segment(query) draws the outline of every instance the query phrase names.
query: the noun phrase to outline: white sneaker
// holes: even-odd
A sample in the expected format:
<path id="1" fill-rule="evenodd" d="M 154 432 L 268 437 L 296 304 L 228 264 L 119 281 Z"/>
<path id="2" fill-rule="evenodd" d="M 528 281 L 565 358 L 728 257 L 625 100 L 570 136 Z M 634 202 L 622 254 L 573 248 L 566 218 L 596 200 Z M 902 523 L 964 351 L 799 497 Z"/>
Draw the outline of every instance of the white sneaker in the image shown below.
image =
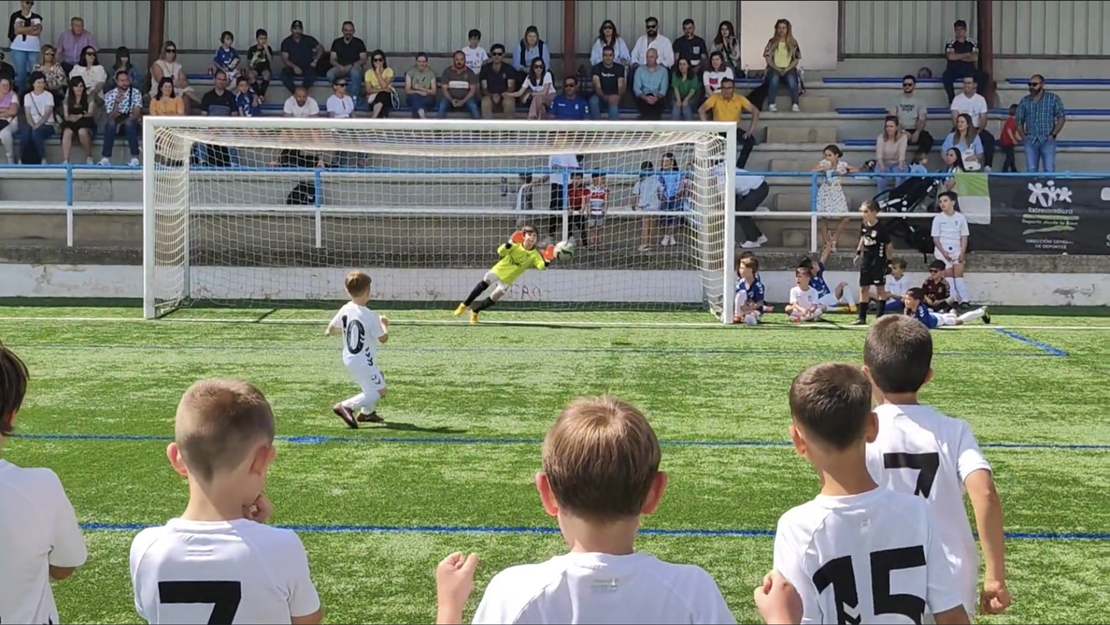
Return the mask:
<path id="1" fill-rule="evenodd" d="M 99 162 L 100 167 L 101 166 L 111 166 L 111 162 L 109 158 L 102 158 Z"/>
<path id="2" fill-rule="evenodd" d="M 131 158 L 129 162 L 129 166 L 132 167 L 139 167 L 142 165 L 141 164 L 138 158 Z"/>
<path id="3" fill-rule="evenodd" d="M 793 104 L 791 108 L 792 112 L 800 112 L 800 108 L 798 104 Z"/>
<path id="4" fill-rule="evenodd" d="M 756 241 L 746 241 L 741 244 L 741 248 L 748 249 L 753 249 L 761 247 L 761 243 Z"/>
<path id="5" fill-rule="evenodd" d="M 88 165 L 94 165 L 94 160 L 90 157 L 89 156 L 86 160 L 85 164 Z"/>
<path id="6" fill-rule="evenodd" d="M 775 104 L 770 104 L 768 108 L 769 113 L 770 112 L 777 112 L 777 105 Z"/>
<path id="7" fill-rule="evenodd" d="M 768 238 L 764 235 L 759 235 L 761 236 L 757 239 L 756 243 L 760 245 L 764 244 L 768 242 Z"/>

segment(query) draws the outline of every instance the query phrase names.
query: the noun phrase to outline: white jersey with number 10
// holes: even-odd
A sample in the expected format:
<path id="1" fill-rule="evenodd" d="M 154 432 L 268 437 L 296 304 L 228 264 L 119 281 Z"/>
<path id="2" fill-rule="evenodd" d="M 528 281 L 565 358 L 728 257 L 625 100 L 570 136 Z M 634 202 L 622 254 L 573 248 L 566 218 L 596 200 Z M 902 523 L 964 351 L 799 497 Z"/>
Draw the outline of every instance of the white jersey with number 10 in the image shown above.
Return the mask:
<path id="1" fill-rule="evenodd" d="M 373 364 L 373 359 L 379 345 L 379 339 L 384 333 L 379 315 L 365 307 L 348 301 L 338 312 L 331 321 L 331 326 L 342 330 L 344 340 L 342 349 L 344 365 L 368 365 Z"/>

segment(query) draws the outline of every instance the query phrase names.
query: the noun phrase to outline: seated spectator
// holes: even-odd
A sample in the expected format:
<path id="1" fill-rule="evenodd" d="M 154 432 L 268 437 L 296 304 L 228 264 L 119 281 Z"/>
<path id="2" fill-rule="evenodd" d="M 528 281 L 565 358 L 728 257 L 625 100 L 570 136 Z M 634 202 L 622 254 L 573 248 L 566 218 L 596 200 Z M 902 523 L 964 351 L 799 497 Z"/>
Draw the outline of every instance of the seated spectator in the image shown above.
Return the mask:
<path id="1" fill-rule="evenodd" d="M 781 82 L 786 81 L 791 101 L 792 111 L 799 112 L 800 80 L 798 65 L 801 59 L 800 47 L 792 32 L 792 26 L 789 20 L 781 19 L 775 23 L 775 33 L 765 47 L 763 56 L 767 67 L 766 71 L 768 86 L 768 111 L 773 112 L 777 111 L 776 100 Z"/>
<path id="2" fill-rule="evenodd" d="M 193 100 L 196 96 L 193 89 L 190 85 L 181 63 L 177 59 L 177 46 L 173 41 L 169 41 L 164 45 L 162 58 L 155 61 L 151 67 L 152 90 L 151 95 L 155 95 L 158 87 L 164 78 L 170 78 L 173 83 L 176 95 L 182 99 L 187 115 Z"/>
<path id="3" fill-rule="evenodd" d="M 69 78 L 80 77 L 86 85 L 87 91 L 90 97 L 97 96 L 102 98 L 102 93 L 108 78 L 105 68 L 99 62 L 96 49 L 87 46 L 82 52 L 81 62 L 74 66 L 70 73 Z"/>
<path id="4" fill-rule="evenodd" d="M 677 67 L 671 80 L 672 102 L 672 120 L 680 120 L 693 121 L 696 117 L 697 105 L 700 99 L 701 87 L 696 73 L 686 58 L 678 58 Z"/>
<path id="5" fill-rule="evenodd" d="M 906 160 L 906 156 L 908 136 L 900 129 L 897 116 L 889 116 L 885 119 L 883 133 L 879 135 L 876 141 L 875 173 L 904 173 L 908 171 Z M 904 178 L 880 177 L 876 177 L 877 190 L 879 194 L 892 187 L 901 184 Z"/>
<path id="6" fill-rule="evenodd" d="M 99 45 L 91 32 L 85 29 L 84 20 L 79 17 L 72 17 L 70 24 L 70 28 L 59 35 L 56 46 L 58 56 L 57 61 L 61 63 L 64 70 L 68 76 L 74 65 L 80 64 L 82 51 L 88 47 L 98 49 Z"/>
<path id="7" fill-rule="evenodd" d="M 157 85 L 158 90 L 150 102 L 149 109 L 150 116 L 180 116 L 185 114 L 185 107 L 184 98 L 176 95 L 172 78 L 165 77 Z"/>
<path id="8" fill-rule="evenodd" d="M 384 51 L 378 49 L 371 54 L 370 67 L 366 70 L 364 81 L 366 89 L 368 107 L 372 118 L 381 118 L 388 117 L 389 111 L 393 108 L 397 97 L 393 85 L 394 73 L 393 69 L 388 67 L 387 61 Z"/>
<path id="9" fill-rule="evenodd" d="M 1034 74 L 1028 82 L 1029 94 L 1018 103 L 1015 121 L 1015 125 L 1019 130 L 1018 135 L 1023 141 L 1028 172 L 1055 172 L 1056 139 L 1066 123 L 1066 112 L 1061 99 L 1057 94 L 1046 91 L 1044 87 L 1045 79 L 1039 74 Z"/>
<path id="10" fill-rule="evenodd" d="M 283 116 L 291 118 L 315 118 L 320 116 L 321 112 L 318 102 L 314 99 L 309 97 L 306 89 L 302 86 L 297 86 L 294 91 L 284 103 Z M 311 167 L 315 165 L 322 169 L 325 165 L 323 158 L 324 154 L 317 154 L 296 150 L 282 149 L 279 154 L 277 160 L 271 163 L 271 166 Z M 312 130 L 309 136 L 313 139 L 317 138 L 317 130 Z M 297 133 L 299 141 L 303 142 L 303 134 Z"/>
<path id="11" fill-rule="evenodd" d="M 703 73 L 702 78 L 705 96 L 707 97 L 720 92 L 721 82 L 726 78 L 735 80 L 734 70 L 725 63 L 725 58 L 722 52 L 718 51 L 714 51 L 709 57 L 708 65 Z"/>
<path id="12" fill-rule="evenodd" d="M 704 39 L 696 34 L 696 27 L 693 19 L 685 19 L 682 24 L 682 36 L 673 41 L 673 48 L 675 63 L 682 59 L 686 59 L 695 73 L 699 71 L 709 52 Z"/>
<path id="13" fill-rule="evenodd" d="M 229 31 L 223 31 L 220 36 L 220 44 L 215 51 L 212 62 L 212 66 L 208 70 L 208 74 L 213 77 L 216 71 L 222 71 L 227 75 L 229 83 L 237 84 L 238 71 L 238 67 L 241 61 L 238 51 L 234 46 L 234 34 Z"/>
<path id="14" fill-rule="evenodd" d="M 23 107 L 25 114 L 25 123 L 19 126 L 19 133 L 21 152 L 21 162 L 28 165 L 39 164 L 47 164 L 45 141 L 54 135 L 53 116 L 54 102 L 53 95 L 46 90 L 45 77 L 40 73 L 34 73 L 29 77 L 33 89 L 23 96 Z"/>
<path id="15" fill-rule="evenodd" d="M 409 69 L 405 75 L 405 90 L 407 103 L 412 113 L 412 118 L 426 118 L 426 112 L 435 104 L 437 92 L 437 78 L 433 70 L 428 68 L 428 57 L 426 53 L 420 52 L 415 56 L 415 67 Z"/>
<path id="16" fill-rule="evenodd" d="M 951 191 L 955 190 L 957 182 L 954 174 L 968 171 L 964 165 L 962 157 L 961 150 L 955 147 L 943 150 L 945 165 L 945 171 L 953 175 L 945 179 L 943 191 Z"/>
<path id="17" fill-rule="evenodd" d="M 967 37 L 967 23 L 961 19 L 954 22 L 954 37 L 947 42 L 945 48 L 947 63 L 942 76 L 943 86 L 950 102 L 955 98 L 955 90 L 954 85 L 966 78 L 972 78 L 980 91 L 985 90 L 989 80 L 989 75 L 982 71 L 977 66 L 979 59 L 979 48 L 976 41 Z"/>
<path id="18" fill-rule="evenodd" d="M 362 90 L 363 78 L 368 77 L 373 68 L 367 68 L 367 48 L 363 40 L 355 36 L 355 27 L 352 21 L 345 21 L 342 25 L 341 30 L 342 36 L 332 42 L 330 50 L 330 63 L 331 67 L 326 74 L 329 81 L 334 84 L 336 78 L 344 77 L 348 79 L 349 87 L 349 93 L 353 95 L 353 99 L 357 101 Z M 374 98 L 368 92 L 367 97 L 368 101 Z"/>
<path id="19" fill-rule="evenodd" d="M 328 117 L 339 119 L 347 119 L 352 117 L 355 109 L 355 105 L 353 100 L 347 91 L 349 82 L 344 78 L 336 78 L 333 84 L 333 94 L 328 99 L 326 103 L 326 108 Z"/>
<path id="20" fill-rule="evenodd" d="M 514 50 L 513 59 L 513 64 L 518 73 L 518 77 L 522 82 L 536 59 L 542 59 L 544 68 L 551 68 L 551 61 L 550 52 L 544 41 L 539 36 L 538 27 L 531 25 L 526 28 L 525 35 Z"/>
<path id="21" fill-rule="evenodd" d="M 725 20 L 719 24 L 717 35 L 714 39 L 714 43 L 713 50 L 721 53 L 726 66 L 736 72 L 742 70 L 741 60 L 740 43 L 734 27 L 731 21 Z"/>
<path id="22" fill-rule="evenodd" d="M 93 165 L 92 150 L 92 139 L 96 131 L 95 112 L 95 98 L 90 98 L 83 82 L 80 78 L 72 78 L 70 84 L 69 90 L 63 101 L 62 144 L 62 152 L 63 164 L 69 164 L 73 140 L 75 133 L 86 155 L 85 164 Z"/>
<path id="23" fill-rule="evenodd" d="M 899 100 L 890 110 L 890 114 L 896 116 L 900 126 L 907 135 L 908 146 L 916 147 L 916 152 L 930 152 L 935 140 L 925 129 L 927 122 L 927 106 L 923 99 L 915 94 L 916 84 L 916 78 L 912 75 L 905 75 L 902 81 L 902 94 Z"/>
<path id="24" fill-rule="evenodd" d="M 966 171 L 976 171 L 982 169 L 984 161 L 984 147 L 981 141 L 981 137 L 975 134 L 973 130 L 971 117 L 966 114 L 960 114 L 956 121 L 956 129 L 948 135 L 942 145 L 942 149 L 946 152 L 951 149 L 956 149 L 960 154 L 963 167 Z"/>
<path id="25" fill-rule="evenodd" d="M 272 76 L 273 49 L 268 45 L 268 32 L 259 28 L 256 32 L 256 42 L 247 52 L 247 65 L 245 70 L 252 83 L 253 89 L 264 102 Z"/>
<path id="26" fill-rule="evenodd" d="M 655 50 L 657 54 L 657 63 L 668 70 L 673 67 L 675 59 L 673 45 L 670 39 L 659 33 L 659 20 L 654 17 L 648 17 L 645 21 L 645 33 L 638 40 L 630 55 L 630 64 L 633 69 L 647 64 L 648 50 Z"/>
<path id="27" fill-rule="evenodd" d="M 552 74 L 547 69 L 542 59 L 533 59 L 531 70 L 523 80 L 521 87 L 514 95 L 523 104 L 530 104 L 528 119 L 543 119 L 546 114 L 546 106 L 554 99 L 555 91 Z"/>
<path id="28" fill-rule="evenodd" d="M 607 46 L 612 48 L 613 53 L 613 62 L 621 66 L 622 70 L 626 69 L 631 60 L 631 55 L 626 43 L 619 35 L 615 25 L 611 20 L 604 20 L 599 28 L 598 35 L 593 44 L 590 58 L 591 68 L 603 63 L 604 50 Z"/>
<path id="29" fill-rule="evenodd" d="M 42 73 L 46 79 L 47 85 L 47 91 L 51 92 L 55 99 L 55 111 L 60 113 L 63 98 L 66 92 L 68 81 L 67 75 L 60 63 L 56 62 L 56 52 L 54 47 L 48 44 L 42 47 L 40 62 L 35 64 L 33 71 Z"/>
<path id="30" fill-rule="evenodd" d="M 319 106 L 316 100 L 308 97 L 307 91 L 304 87 L 298 86 L 284 104 L 283 113 L 283 117 L 302 118 L 308 118 L 319 117 L 321 113 Z"/>
<path id="31" fill-rule="evenodd" d="M 486 119 L 492 119 L 495 107 L 500 107 L 503 115 L 507 119 L 515 118 L 516 99 L 513 95 L 516 89 L 516 71 L 508 64 L 504 62 L 505 47 L 498 42 L 490 48 L 491 62 L 482 65 L 479 75 L 479 81 L 483 95 L 481 103 L 482 116 Z"/>
<path id="32" fill-rule="evenodd" d="M 567 77 L 564 81 L 564 92 L 554 97 L 550 106 L 550 115 L 558 120 L 585 121 L 589 115 L 589 110 L 587 101 L 579 95 L 577 82 L 574 77 Z"/>
<path id="33" fill-rule="evenodd" d="M 964 78 L 963 92 L 959 94 L 951 101 L 950 110 L 953 125 L 958 127 L 958 116 L 967 115 L 971 121 L 973 133 L 980 139 L 983 149 L 980 164 L 990 168 L 993 164 L 993 155 L 996 141 L 993 136 L 987 129 L 989 108 L 984 97 L 976 92 L 977 85 L 972 77 Z"/>
<path id="34" fill-rule="evenodd" d="M 468 45 L 462 49 L 466 59 L 466 66 L 474 73 L 480 75 L 482 68 L 489 60 L 489 56 L 486 51 L 480 44 L 482 34 L 480 30 L 476 29 L 471 29 L 468 34 Z"/>
<path id="35" fill-rule="evenodd" d="M 214 77 L 215 85 L 213 89 L 205 93 L 201 100 L 200 107 L 203 114 L 209 116 L 238 116 L 237 104 L 234 95 L 228 88 L 228 78 L 224 72 L 218 71 Z M 197 143 L 194 149 L 194 155 L 197 163 L 213 167 L 229 167 L 232 163 L 232 152 L 228 147 L 221 145 Z"/>
<path id="36" fill-rule="evenodd" d="M 709 97 L 698 109 L 699 118 L 704 121 L 708 119 L 708 113 L 712 112 L 714 121 L 727 121 L 739 124 L 742 116 L 742 111 L 747 110 L 753 119 L 747 131 L 737 138 L 740 153 L 735 167 L 743 169 L 755 145 L 754 131 L 759 118 L 759 110 L 745 97 L 735 93 L 735 82 L 731 79 L 726 78 L 721 81 L 721 91 Z"/>
<path id="37" fill-rule="evenodd" d="M 3 146 L 5 158 L 8 163 L 14 163 L 13 156 L 13 135 L 19 127 L 19 97 L 12 87 L 12 79 L 7 77 L 0 77 L 0 142 Z"/>
<path id="38" fill-rule="evenodd" d="M 131 56 L 130 50 L 126 47 L 121 46 L 116 49 L 114 62 L 112 68 L 107 72 L 114 76 L 117 71 L 126 71 L 131 81 L 131 85 L 137 87 L 140 83 L 140 78 L 137 70 L 132 64 L 130 60 Z"/>
<path id="39" fill-rule="evenodd" d="M 122 129 L 126 135 L 131 157 L 129 165 L 133 167 L 139 167 L 139 137 L 141 130 L 140 118 L 142 114 L 143 102 L 142 95 L 138 88 L 131 86 L 130 78 L 126 71 L 120 70 L 114 75 L 116 88 L 104 94 L 106 119 L 100 165 L 105 166 L 110 165 L 112 153 L 117 134 Z"/>
<path id="40" fill-rule="evenodd" d="M 258 117 L 262 115 L 261 106 L 262 102 L 258 95 L 252 90 L 250 78 L 244 75 L 240 75 L 236 81 L 236 104 L 237 110 L 240 116 L 249 117 Z"/>
<path id="41" fill-rule="evenodd" d="M 625 67 L 617 63 L 615 49 L 610 45 L 606 45 L 601 54 L 601 61 L 593 66 L 591 73 L 593 92 L 589 100 L 590 104 L 591 117 L 596 120 L 600 118 L 602 107 L 606 108 L 609 120 L 618 120 L 620 116 L 620 101 L 626 90 L 626 74 Z"/>
<path id="42" fill-rule="evenodd" d="M 640 114 L 640 118 L 646 120 L 657 120 L 661 118 L 667 102 L 666 98 L 669 87 L 669 71 L 658 63 L 658 53 L 655 48 L 649 48 L 646 54 L 646 65 L 639 68 L 634 75 L 633 91 Z"/>
<path id="43" fill-rule="evenodd" d="M 291 25 L 291 34 L 282 41 L 281 48 L 281 55 L 284 65 L 281 74 L 281 82 L 291 94 L 295 88 L 295 79 L 299 77 L 302 85 L 307 89 L 311 88 L 317 78 L 318 64 L 325 51 L 316 39 L 303 33 L 303 24 L 301 20 L 294 20 Z"/>
<path id="44" fill-rule="evenodd" d="M 33 11 L 34 0 L 21 0 L 20 9 L 10 15 L 9 27 L 10 52 L 16 75 L 14 80 L 18 91 L 25 92 L 28 74 L 40 55 L 41 47 L 40 37 L 43 29 L 43 17 Z"/>
<path id="45" fill-rule="evenodd" d="M 480 118 L 479 102 L 477 97 L 478 89 L 478 77 L 465 64 L 465 55 L 461 50 L 455 52 L 453 56 L 452 65 L 445 69 L 441 78 L 441 98 L 438 106 L 437 117 L 441 119 L 446 118 L 448 111 L 466 109 L 470 114 L 471 118 L 476 119 Z"/>

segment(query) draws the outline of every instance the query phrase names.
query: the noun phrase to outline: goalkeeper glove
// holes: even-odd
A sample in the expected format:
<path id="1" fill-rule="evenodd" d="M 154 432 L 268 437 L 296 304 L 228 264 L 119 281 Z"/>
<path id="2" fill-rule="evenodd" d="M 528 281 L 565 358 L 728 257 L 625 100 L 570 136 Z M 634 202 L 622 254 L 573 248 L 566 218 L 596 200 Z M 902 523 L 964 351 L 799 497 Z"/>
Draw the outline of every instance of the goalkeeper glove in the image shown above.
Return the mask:
<path id="1" fill-rule="evenodd" d="M 511 235 L 509 243 L 513 244 L 521 244 L 523 240 L 523 232 L 518 230 Z"/>
<path id="2" fill-rule="evenodd" d="M 545 261 L 549 264 L 555 259 L 555 245 L 549 245 L 540 252 Z"/>

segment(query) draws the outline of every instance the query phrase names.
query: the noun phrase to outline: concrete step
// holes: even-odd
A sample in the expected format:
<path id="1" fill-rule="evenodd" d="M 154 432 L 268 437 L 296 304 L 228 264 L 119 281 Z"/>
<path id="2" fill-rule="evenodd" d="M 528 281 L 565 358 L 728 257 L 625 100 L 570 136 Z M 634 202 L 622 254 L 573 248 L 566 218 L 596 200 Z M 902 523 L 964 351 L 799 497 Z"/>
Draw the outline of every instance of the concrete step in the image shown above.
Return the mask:
<path id="1" fill-rule="evenodd" d="M 833 126 L 820 126 L 816 127 L 801 125 L 776 126 L 767 128 L 766 139 L 767 143 L 799 144 L 812 143 L 828 144 L 837 142 L 837 128 Z"/>
<path id="2" fill-rule="evenodd" d="M 799 99 L 799 107 L 801 113 L 827 113 L 833 111 L 833 101 L 826 95 L 811 95 L 807 93 Z M 779 112 L 791 112 L 791 103 L 789 95 L 782 95 L 782 91 L 775 101 Z M 741 93 L 746 93 L 746 90 L 742 90 Z"/>

